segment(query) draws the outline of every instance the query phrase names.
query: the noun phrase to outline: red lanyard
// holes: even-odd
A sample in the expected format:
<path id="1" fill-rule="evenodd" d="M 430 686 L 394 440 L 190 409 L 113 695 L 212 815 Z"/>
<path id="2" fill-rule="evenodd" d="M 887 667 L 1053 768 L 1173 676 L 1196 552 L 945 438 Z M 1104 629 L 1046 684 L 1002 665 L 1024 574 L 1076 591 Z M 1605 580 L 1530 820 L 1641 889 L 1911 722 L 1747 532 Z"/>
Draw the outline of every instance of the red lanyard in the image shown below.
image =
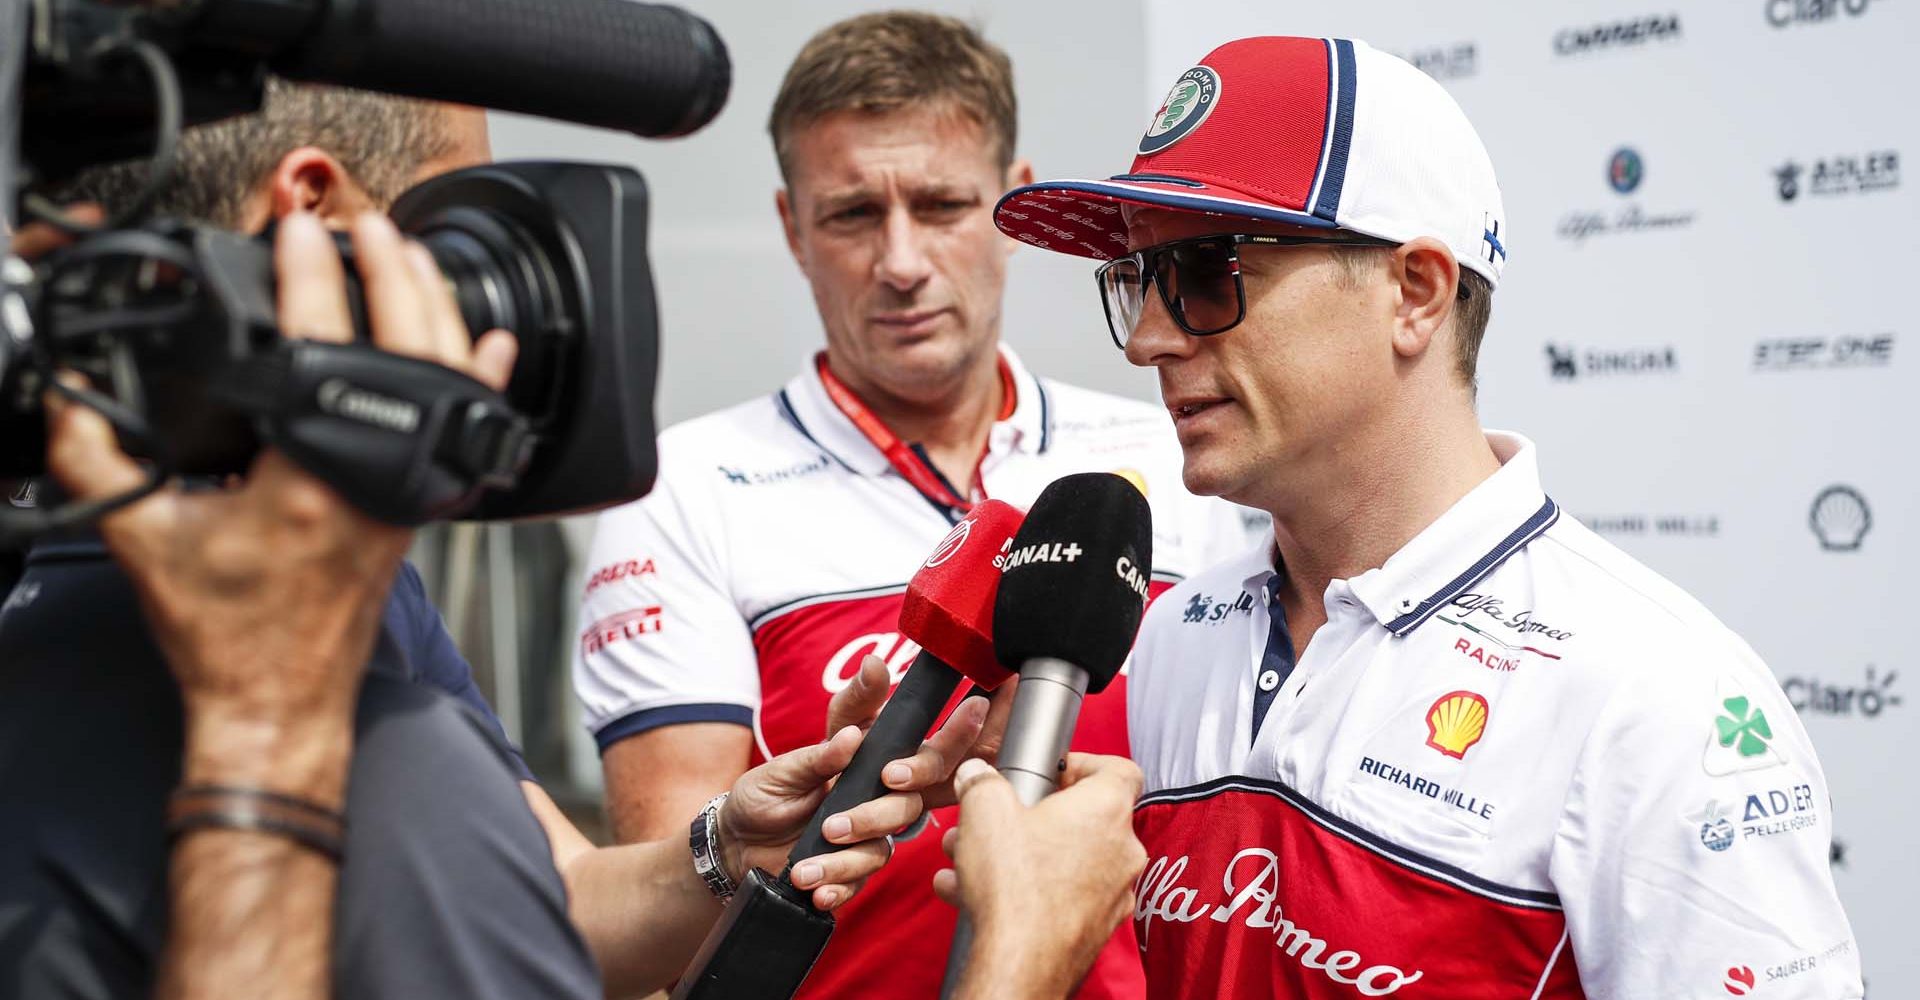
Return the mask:
<path id="1" fill-rule="evenodd" d="M 921 454 L 891 431 L 829 368 L 827 354 L 823 351 L 816 356 L 816 367 L 825 391 L 840 410 L 887 459 L 893 468 L 927 499 L 940 507 L 963 514 L 970 512 L 973 501 L 958 496 L 948 482 L 922 458 Z M 1003 355 L 999 360 L 998 368 L 1003 390 L 1003 404 L 997 420 L 1009 420 L 1016 406 L 1016 382 Z M 976 496 L 985 498 L 977 460 L 974 478 Z"/>

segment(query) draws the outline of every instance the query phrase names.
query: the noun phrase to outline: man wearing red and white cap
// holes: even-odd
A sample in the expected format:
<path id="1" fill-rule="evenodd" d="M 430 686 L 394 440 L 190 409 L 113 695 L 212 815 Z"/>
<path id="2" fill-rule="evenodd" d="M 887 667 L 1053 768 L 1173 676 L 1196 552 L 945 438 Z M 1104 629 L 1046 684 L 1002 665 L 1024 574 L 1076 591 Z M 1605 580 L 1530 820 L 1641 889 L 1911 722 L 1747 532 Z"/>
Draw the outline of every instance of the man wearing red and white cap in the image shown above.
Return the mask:
<path id="1" fill-rule="evenodd" d="M 1011 191 L 996 208 L 1001 229 L 1031 244 L 1102 260 L 1098 280 L 1113 337 L 1135 364 L 1154 366 L 1182 446 L 1187 487 L 1271 512 L 1276 540 L 1182 583 L 1149 610 L 1132 663 L 1129 730 L 1147 785 L 1134 822 L 1151 860 L 1137 887 L 1135 921 L 1153 997 L 1861 997 L 1858 954 L 1829 873 L 1830 796 L 1809 739 L 1768 668 L 1746 644 L 1686 594 L 1566 516 L 1543 491 L 1529 440 L 1480 428 L 1474 407 L 1474 362 L 1508 250 L 1501 195 L 1480 138 L 1444 89 L 1407 64 L 1356 41 L 1258 37 L 1225 44 L 1181 76 L 1147 128 L 1130 172 L 1107 180 L 1048 182 Z"/>

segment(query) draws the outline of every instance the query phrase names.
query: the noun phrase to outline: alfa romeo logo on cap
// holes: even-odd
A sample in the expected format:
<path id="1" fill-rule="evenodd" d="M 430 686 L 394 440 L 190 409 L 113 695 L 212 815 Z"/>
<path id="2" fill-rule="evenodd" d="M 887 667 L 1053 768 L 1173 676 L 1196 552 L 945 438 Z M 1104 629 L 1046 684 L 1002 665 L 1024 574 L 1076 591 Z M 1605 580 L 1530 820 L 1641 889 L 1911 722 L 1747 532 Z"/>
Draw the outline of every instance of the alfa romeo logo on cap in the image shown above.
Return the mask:
<path id="1" fill-rule="evenodd" d="M 1218 102 L 1221 92 L 1220 78 L 1212 68 L 1202 65 L 1188 70 L 1181 75 L 1154 116 L 1138 147 L 1140 154 L 1153 154 L 1168 148 L 1196 130 Z"/>

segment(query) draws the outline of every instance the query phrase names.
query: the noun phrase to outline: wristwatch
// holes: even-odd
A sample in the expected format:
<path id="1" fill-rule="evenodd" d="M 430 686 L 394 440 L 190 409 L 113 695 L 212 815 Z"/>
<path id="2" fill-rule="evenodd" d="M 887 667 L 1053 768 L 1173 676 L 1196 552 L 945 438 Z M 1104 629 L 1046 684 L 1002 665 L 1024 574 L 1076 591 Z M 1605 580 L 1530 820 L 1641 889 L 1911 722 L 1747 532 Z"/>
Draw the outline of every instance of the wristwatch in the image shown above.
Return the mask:
<path id="1" fill-rule="evenodd" d="M 716 898 L 724 902 L 731 898 L 737 887 L 722 863 L 719 855 L 718 812 L 731 793 L 723 793 L 710 800 L 691 823 L 689 841 L 695 871 L 702 879 Z"/>

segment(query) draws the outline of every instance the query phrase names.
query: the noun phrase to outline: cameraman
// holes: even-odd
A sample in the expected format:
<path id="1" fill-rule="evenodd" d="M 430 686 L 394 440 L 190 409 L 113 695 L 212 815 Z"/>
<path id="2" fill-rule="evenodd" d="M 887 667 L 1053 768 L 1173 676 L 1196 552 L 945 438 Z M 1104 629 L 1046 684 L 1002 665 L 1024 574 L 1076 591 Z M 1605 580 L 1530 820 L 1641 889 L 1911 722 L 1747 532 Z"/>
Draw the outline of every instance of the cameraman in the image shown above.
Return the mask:
<path id="1" fill-rule="evenodd" d="M 162 493 L 102 518 L 100 533 L 132 582 L 150 631 L 179 684 L 185 732 L 180 785 L 170 808 L 169 930 L 156 992 L 170 998 L 231 996 L 242 986 L 255 998 L 317 998 L 330 994 L 335 872 L 341 850 L 354 703 L 380 621 L 380 608 L 412 533 L 362 516 L 276 451 L 260 454 L 243 485 L 230 490 Z M 408 250 L 390 227 L 367 226 L 359 234 L 374 314 L 429 316 L 430 322 L 385 322 L 374 331 L 378 346 L 455 367 L 496 388 L 504 385 L 515 355 L 512 338 L 496 331 L 471 350 L 437 278 L 405 263 Z M 321 339 L 350 340 L 340 259 L 318 220 L 304 213 L 289 217 L 276 242 L 279 326 Z M 110 425 L 98 414 L 49 391 L 49 469 L 76 500 L 100 500 L 139 486 L 144 475 L 118 448 Z M 15 248 L 32 256 L 49 242 L 43 233 L 25 233 Z M 28 977 L 21 992 L 37 992 L 41 981 Z"/>
<path id="2" fill-rule="evenodd" d="M 408 533 L 372 524 L 269 452 L 241 490 L 175 493 L 130 508 L 106 529 L 125 576 L 87 542 L 40 545 L 0 621 L 0 842 L 25 847 L 0 853 L 0 994 L 137 997 L 148 993 L 166 923 L 164 820 L 171 788 L 223 776 L 338 812 L 344 765 L 346 829 L 332 955 L 335 995 L 359 997 L 580 997 L 596 995 L 595 957 L 614 995 L 656 987 L 677 975 L 721 908 L 693 869 L 686 838 L 595 851 L 524 776 L 497 725 L 435 690 L 420 660 L 458 664 L 453 689 L 467 688 L 465 668 L 422 596 L 406 607 L 408 572 L 380 619 L 370 611 L 397 569 Z M 181 142 L 184 173 L 160 212 L 248 228 L 277 216 L 293 241 L 354 218 L 354 233 L 383 345 L 403 327 L 435 330 L 427 345 L 439 359 L 463 358 L 467 340 L 443 289 L 411 308 L 382 308 L 394 286 L 440 284 L 429 259 L 403 245 L 384 217 L 362 214 L 426 175 L 487 158 L 481 113 L 340 91 L 275 84 L 263 113 L 191 131 Z M 245 835 L 224 831 L 185 837 L 174 863 L 173 913 L 213 900 L 224 915 L 182 925 L 178 948 L 241 928 L 266 943 L 298 913 L 326 909 L 312 858 L 256 863 L 224 842 Z M 845 764 L 858 740 L 845 732 L 746 775 L 716 812 L 723 869 L 736 880 L 753 865 L 778 868 L 829 777 Z M 879 837 L 919 814 L 919 796 L 910 792 L 852 810 L 846 849 L 795 869 L 819 906 L 838 906 L 890 853 Z M 979 708 L 962 712 L 914 761 L 916 773 L 943 778 L 981 723 Z M 244 745 L 207 734 L 204 719 L 229 717 L 228 700 L 299 729 L 284 734 L 248 715 L 237 719 Z M 80 189 L 113 205 L 129 170 L 96 172 Z M 93 433 L 94 448 L 56 457 L 55 468 L 131 469 L 92 460 L 109 439 Z M 340 733 L 359 664 L 366 664 L 355 705 L 350 765 Z M 341 328 L 282 312 L 287 329 L 310 336 Z M 62 445 L 89 422 L 70 405 L 58 417 Z M 86 497 L 107 485 L 80 472 L 68 485 Z M 303 286 L 282 263 L 287 292 Z M 234 880 L 259 878 L 257 895 Z"/>

